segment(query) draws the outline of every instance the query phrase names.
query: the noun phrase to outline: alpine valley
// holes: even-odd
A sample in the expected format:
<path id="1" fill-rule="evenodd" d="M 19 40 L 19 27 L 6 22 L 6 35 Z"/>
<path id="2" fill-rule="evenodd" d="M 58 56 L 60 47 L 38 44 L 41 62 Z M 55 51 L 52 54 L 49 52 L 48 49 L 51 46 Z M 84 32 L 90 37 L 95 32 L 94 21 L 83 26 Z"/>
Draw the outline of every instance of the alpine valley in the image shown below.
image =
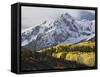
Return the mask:
<path id="1" fill-rule="evenodd" d="M 61 69 L 70 68 L 91 67 L 95 66 L 95 20 L 82 19 L 80 20 L 76 19 L 69 14 L 67 13 L 63 13 L 65 14 L 62 14 L 56 18 L 51 20 L 46 20 L 38 25 L 34 26 L 23 31 L 22 30 L 21 37 L 21 70 L 27 70 L 25 71 L 35 70 L 52 69 Z"/>

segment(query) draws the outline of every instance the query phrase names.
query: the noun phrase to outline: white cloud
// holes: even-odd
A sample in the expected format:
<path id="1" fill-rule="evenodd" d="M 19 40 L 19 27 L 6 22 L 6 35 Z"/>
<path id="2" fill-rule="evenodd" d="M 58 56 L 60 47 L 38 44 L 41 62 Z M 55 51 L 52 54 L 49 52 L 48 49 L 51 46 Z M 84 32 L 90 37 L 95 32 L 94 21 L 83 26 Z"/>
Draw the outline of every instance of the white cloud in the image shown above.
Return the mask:
<path id="1" fill-rule="evenodd" d="M 22 9 L 22 30 L 23 30 L 30 27 L 35 26 L 39 24 L 48 19 L 49 20 L 51 20 L 66 12 L 67 12 L 72 16 L 77 19 L 81 18 L 80 17 L 80 12 L 84 10 L 70 9 L 65 9 L 61 8 L 63 9 L 55 8 L 49 8 L 35 7 L 27 7 L 23 6 Z M 88 11 L 91 12 L 93 13 L 93 11 Z M 84 11 L 86 11 L 85 9 Z"/>

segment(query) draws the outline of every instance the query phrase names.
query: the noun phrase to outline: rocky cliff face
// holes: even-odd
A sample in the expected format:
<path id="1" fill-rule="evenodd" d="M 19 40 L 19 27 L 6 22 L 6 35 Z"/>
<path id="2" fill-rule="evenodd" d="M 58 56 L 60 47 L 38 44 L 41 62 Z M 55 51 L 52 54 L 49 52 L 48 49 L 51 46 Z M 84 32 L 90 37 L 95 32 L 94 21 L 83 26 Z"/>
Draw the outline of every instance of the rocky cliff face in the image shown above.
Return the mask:
<path id="1" fill-rule="evenodd" d="M 91 39 L 91 38 L 95 38 L 95 22 L 93 19 L 92 21 L 88 20 L 75 20 L 70 14 L 66 13 L 64 14 L 63 14 L 57 18 L 51 21 L 52 22 L 48 21 L 44 21 L 42 24 L 38 25 L 37 26 L 27 30 L 23 32 L 22 31 L 21 38 L 21 46 L 23 46 L 29 49 L 33 50 L 37 50 L 49 47 L 50 46 L 57 45 L 55 44 L 68 43 L 77 43 L 84 40 L 85 41 L 87 41 Z"/>

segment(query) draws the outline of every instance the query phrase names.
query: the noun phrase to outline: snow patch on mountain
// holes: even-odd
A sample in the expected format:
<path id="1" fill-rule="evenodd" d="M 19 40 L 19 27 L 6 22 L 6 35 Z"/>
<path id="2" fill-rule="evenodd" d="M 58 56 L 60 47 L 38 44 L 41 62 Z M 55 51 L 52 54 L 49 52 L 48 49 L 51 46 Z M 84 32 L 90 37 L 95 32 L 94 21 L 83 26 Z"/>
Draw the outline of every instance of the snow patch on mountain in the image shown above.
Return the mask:
<path id="1" fill-rule="evenodd" d="M 28 48 L 35 49 L 40 49 L 48 47 L 53 45 L 63 43 L 61 44 L 66 43 L 64 44 L 69 43 L 77 43 L 83 41 L 87 41 L 92 38 L 95 37 L 95 22 L 93 19 L 92 21 L 88 20 L 75 20 L 70 14 L 66 13 L 64 14 L 63 14 L 60 16 L 56 18 L 51 20 L 47 20 L 42 23 L 41 24 L 34 27 L 32 27 L 28 29 L 23 32 L 22 31 L 21 37 L 22 35 L 21 40 L 22 38 L 21 42 L 21 46 L 30 47 Z"/>

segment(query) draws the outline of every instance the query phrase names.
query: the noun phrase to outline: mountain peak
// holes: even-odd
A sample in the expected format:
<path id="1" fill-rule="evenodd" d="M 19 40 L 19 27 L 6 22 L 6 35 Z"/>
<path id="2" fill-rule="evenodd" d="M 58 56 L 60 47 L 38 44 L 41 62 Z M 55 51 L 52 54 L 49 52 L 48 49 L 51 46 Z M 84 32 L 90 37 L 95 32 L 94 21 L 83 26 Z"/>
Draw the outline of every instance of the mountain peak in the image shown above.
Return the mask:
<path id="1" fill-rule="evenodd" d="M 95 23 L 94 24 L 86 23 L 89 21 L 78 21 L 73 18 L 69 13 L 65 13 L 63 14 L 62 14 L 56 18 L 51 20 L 46 20 L 42 23 L 41 24 L 34 27 L 23 33 L 22 34 L 22 46 L 26 46 L 24 47 L 29 48 L 33 50 L 33 49 L 37 49 L 35 50 L 39 49 L 48 48 L 46 47 L 52 46 L 56 44 L 67 43 L 75 43 L 79 42 L 83 40 L 87 40 L 93 38 L 89 36 L 93 35 L 94 31 L 95 31 L 94 27 Z M 92 22 L 94 21 L 90 21 L 88 22 Z"/>
<path id="2" fill-rule="evenodd" d="M 73 18 L 70 14 L 66 12 L 67 13 L 62 14 L 61 17 L 64 17 L 73 19 Z"/>

